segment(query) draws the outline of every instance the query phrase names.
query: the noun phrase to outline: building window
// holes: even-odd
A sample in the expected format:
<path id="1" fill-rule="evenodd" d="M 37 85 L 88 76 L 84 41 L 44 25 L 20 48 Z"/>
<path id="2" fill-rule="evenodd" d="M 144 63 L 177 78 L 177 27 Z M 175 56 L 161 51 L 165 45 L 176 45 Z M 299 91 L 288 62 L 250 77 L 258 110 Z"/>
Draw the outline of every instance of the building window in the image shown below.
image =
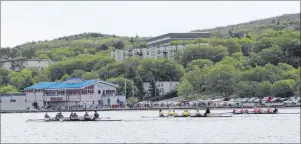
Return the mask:
<path id="1" fill-rule="evenodd" d="M 2 100 L 0 100 L 0 103 L 2 103 Z"/>
<path id="2" fill-rule="evenodd" d="M 17 100 L 14 99 L 10 100 L 10 102 L 17 102 L 15 101 Z"/>
<path id="3" fill-rule="evenodd" d="M 102 91 L 98 90 L 98 94 L 101 94 L 101 92 Z"/>

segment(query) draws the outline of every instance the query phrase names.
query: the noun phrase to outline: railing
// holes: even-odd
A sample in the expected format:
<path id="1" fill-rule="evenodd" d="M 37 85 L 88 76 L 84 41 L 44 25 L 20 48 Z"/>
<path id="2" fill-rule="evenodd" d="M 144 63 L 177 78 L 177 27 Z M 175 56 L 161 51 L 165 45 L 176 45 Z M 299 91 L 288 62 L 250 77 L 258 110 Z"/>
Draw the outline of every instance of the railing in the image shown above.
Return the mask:
<path id="1" fill-rule="evenodd" d="M 0 93 L 0 96 L 26 96 L 26 94 L 24 93 Z"/>

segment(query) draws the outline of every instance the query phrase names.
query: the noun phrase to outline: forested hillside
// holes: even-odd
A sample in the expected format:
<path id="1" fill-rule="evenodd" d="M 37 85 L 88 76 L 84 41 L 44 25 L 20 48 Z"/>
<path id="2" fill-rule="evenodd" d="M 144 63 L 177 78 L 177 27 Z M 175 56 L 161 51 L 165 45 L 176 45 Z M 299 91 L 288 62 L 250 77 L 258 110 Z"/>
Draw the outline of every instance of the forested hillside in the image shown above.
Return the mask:
<path id="1" fill-rule="evenodd" d="M 286 14 L 279 16 L 274 17 L 265 19 L 256 20 L 249 22 L 233 25 L 218 27 L 212 29 L 194 30 L 195 31 L 210 31 L 212 35 L 218 37 L 223 38 L 231 36 L 234 37 L 239 37 L 250 34 L 255 34 L 263 32 L 263 31 L 268 29 L 281 30 L 285 30 L 289 29 L 294 30 L 300 30 L 300 13 L 295 13 L 297 14 Z"/>
<path id="2" fill-rule="evenodd" d="M 222 96 L 227 97 L 231 96 L 246 97 L 256 96 L 261 97 L 269 95 L 286 97 L 298 94 L 300 91 L 300 69 L 298 69 L 299 59 L 297 56 L 297 50 L 300 50 L 300 30 L 295 28 L 290 30 L 286 28 L 282 29 L 270 27 L 271 19 L 266 19 L 243 24 L 234 28 L 238 31 L 248 29 L 248 34 L 238 36 L 232 35 L 227 30 L 227 38 L 223 37 L 214 37 L 203 39 L 198 39 L 191 41 L 175 41 L 171 43 L 175 45 L 184 44 L 189 44 L 184 48 L 183 52 L 176 52 L 176 60 L 162 59 L 130 59 L 118 62 L 110 57 L 110 50 L 117 49 L 143 47 L 146 42 L 144 38 L 134 37 L 136 38 L 111 36 L 93 33 L 65 37 L 50 41 L 34 42 L 21 45 L 11 49 L 1 49 L 2 56 L 6 56 L 14 58 L 20 57 L 33 58 L 49 58 L 57 62 L 40 72 L 35 69 L 27 69 L 20 72 L 16 72 L 0 69 L 0 76 L 1 92 L 6 92 L 19 91 L 28 86 L 41 81 L 59 81 L 71 77 L 80 77 L 86 79 L 95 79 L 99 78 L 111 82 L 119 83 L 120 87 L 117 91 L 124 92 L 124 81 L 127 81 L 127 96 L 132 96 L 132 90 L 142 99 L 146 92 L 149 97 L 154 97 L 155 93 L 154 80 L 167 81 L 181 81 L 178 91 L 178 95 L 182 95 L 190 99 L 205 96 Z M 293 15 L 285 15 L 275 20 L 277 25 L 278 21 L 282 22 L 288 19 L 300 24 L 300 17 L 296 18 L 294 13 Z M 147 92 L 143 90 L 142 82 L 151 82 L 151 89 Z M 255 29 L 256 25 L 262 27 L 266 25 L 265 29 L 257 32 Z M 216 28 L 208 31 L 213 31 L 220 28 Z M 204 45 L 200 43 L 207 43 L 210 45 Z"/>

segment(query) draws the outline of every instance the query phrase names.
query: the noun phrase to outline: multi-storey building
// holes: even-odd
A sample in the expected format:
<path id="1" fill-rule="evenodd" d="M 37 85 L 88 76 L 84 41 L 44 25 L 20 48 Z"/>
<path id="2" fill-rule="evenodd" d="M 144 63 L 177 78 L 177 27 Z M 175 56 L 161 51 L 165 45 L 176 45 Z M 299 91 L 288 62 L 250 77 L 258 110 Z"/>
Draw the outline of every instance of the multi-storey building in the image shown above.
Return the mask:
<path id="1" fill-rule="evenodd" d="M 160 96 L 163 95 L 168 94 L 168 93 L 177 89 L 179 85 L 179 82 L 177 81 L 157 81 L 156 84 L 157 89 L 159 90 L 159 94 Z M 144 90 L 147 92 L 150 88 L 150 83 L 143 83 Z"/>
<path id="2" fill-rule="evenodd" d="M 32 103 L 36 103 L 40 106 L 45 106 L 43 107 L 52 106 L 72 106 L 81 105 L 84 103 L 89 103 L 95 107 L 96 106 L 100 107 L 105 106 L 110 106 L 114 104 L 126 103 L 126 98 L 124 94 L 117 93 L 118 85 L 107 82 L 100 80 L 88 80 L 76 79 L 72 78 L 74 79 L 69 79 L 63 82 L 41 82 L 32 86 L 25 88 L 25 93 L 16 95 L 14 94 L 0 94 L 1 101 L 1 110 L 24 110 L 29 107 L 33 108 L 32 107 Z"/>
<path id="3" fill-rule="evenodd" d="M 143 48 L 139 48 L 127 50 L 119 50 L 111 51 L 111 57 L 115 58 L 116 61 L 119 61 L 128 58 L 154 58 L 152 59 L 160 58 L 164 58 L 173 59 L 175 55 L 176 52 L 183 49 L 184 47 L 184 45 L 179 45 L 175 46 L 172 45 L 168 46 L 155 47 Z"/>
<path id="4" fill-rule="evenodd" d="M 170 43 L 171 41 L 180 40 L 191 40 L 202 37 L 202 38 L 206 38 L 210 37 L 210 33 L 208 32 L 193 32 L 189 33 L 170 33 L 163 35 L 151 38 L 148 39 L 147 46 L 146 48 L 139 48 L 124 50 L 119 50 L 111 51 L 111 57 L 112 57 L 117 61 L 119 61 L 128 58 L 135 58 L 133 57 L 140 58 L 152 58 L 154 59 L 159 58 L 163 58 L 174 59 L 176 52 L 183 49 L 186 45 L 171 45 Z"/>
<path id="5" fill-rule="evenodd" d="M 0 65 L 4 68 L 10 70 L 17 71 L 21 71 L 22 69 L 29 68 L 39 68 L 37 69 L 42 70 L 50 65 L 49 64 L 53 63 L 52 62 L 50 59 L 46 59 L 32 60 L 11 60 L 7 59 L 9 60 L 1 60 L 0 63 L 1 63 Z"/>

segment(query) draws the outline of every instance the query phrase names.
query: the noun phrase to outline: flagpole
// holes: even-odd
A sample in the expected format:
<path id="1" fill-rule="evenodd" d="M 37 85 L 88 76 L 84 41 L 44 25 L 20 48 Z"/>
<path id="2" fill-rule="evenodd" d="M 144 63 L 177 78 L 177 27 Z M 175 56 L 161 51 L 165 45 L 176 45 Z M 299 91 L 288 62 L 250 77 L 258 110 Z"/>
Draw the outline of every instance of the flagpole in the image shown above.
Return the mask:
<path id="1" fill-rule="evenodd" d="M 125 98 L 126 96 L 126 91 L 127 89 L 126 84 L 126 80 L 124 78 L 125 88 Z"/>

